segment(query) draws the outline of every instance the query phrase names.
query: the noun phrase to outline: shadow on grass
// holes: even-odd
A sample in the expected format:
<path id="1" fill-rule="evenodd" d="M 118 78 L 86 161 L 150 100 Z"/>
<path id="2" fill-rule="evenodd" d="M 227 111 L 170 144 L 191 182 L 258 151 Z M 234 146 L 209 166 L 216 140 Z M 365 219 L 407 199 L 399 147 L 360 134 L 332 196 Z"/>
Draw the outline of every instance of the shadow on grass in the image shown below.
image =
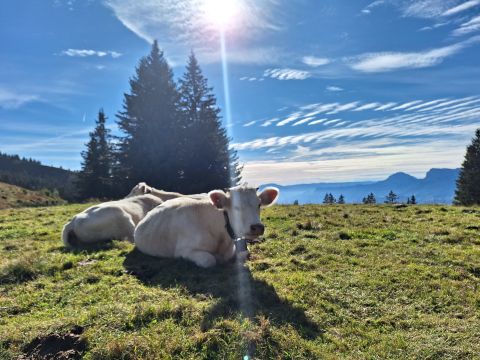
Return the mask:
<path id="1" fill-rule="evenodd" d="M 115 248 L 115 243 L 109 240 L 108 241 L 104 241 L 96 243 L 90 244 L 84 244 L 78 245 L 71 247 L 66 247 L 62 245 L 51 249 L 50 251 L 59 251 L 64 253 L 83 254 L 90 254 L 95 253 L 101 251 L 111 250 L 111 249 Z"/>
<path id="2" fill-rule="evenodd" d="M 163 288 L 183 287 L 193 296 L 210 296 L 219 300 L 212 308 L 208 309 L 202 322 L 202 329 L 207 330 L 212 327 L 215 319 L 222 317 L 232 318 L 240 313 L 246 317 L 250 317 L 253 321 L 258 322 L 261 316 L 267 317 L 272 324 L 281 325 L 291 325 L 303 337 L 309 339 L 317 337 L 323 333 L 319 326 L 307 317 L 304 312 L 287 301 L 279 297 L 273 286 L 262 280 L 255 279 L 247 268 L 234 263 L 219 266 L 209 269 L 202 269 L 187 261 L 178 259 L 164 259 L 147 256 L 135 249 L 128 253 L 124 262 L 124 266 L 128 273 L 136 277 L 147 286 L 159 286 Z M 250 294 L 247 307 L 241 305 L 238 299 L 245 296 L 245 289 L 239 286 L 239 271 L 241 272 L 241 276 L 250 287 Z"/>

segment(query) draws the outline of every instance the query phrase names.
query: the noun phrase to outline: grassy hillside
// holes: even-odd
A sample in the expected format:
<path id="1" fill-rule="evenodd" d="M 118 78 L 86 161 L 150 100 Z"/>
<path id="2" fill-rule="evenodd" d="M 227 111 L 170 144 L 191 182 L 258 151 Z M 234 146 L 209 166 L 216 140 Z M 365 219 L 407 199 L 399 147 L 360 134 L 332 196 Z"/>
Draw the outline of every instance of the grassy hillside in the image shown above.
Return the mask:
<path id="1" fill-rule="evenodd" d="M 263 215 L 267 228 L 265 242 L 250 246 L 252 256 L 243 270 L 231 264 L 204 271 L 184 261 L 151 258 L 137 253 L 131 244 L 116 242 L 94 249 L 65 251 L 59 239 L 61 227 L 68 218 L 87 205 L 0 211 L 0 359 L 16 358 L 22 352 L 39 357 L 54 345 L 72 358 L 81 353 L 87 359 L 241 359 L 247 352 L 259 359 L 478 359 L 480 349 L 480 209 L 425 206 L 400 207 L 372 206 L 278 206 L 266 210 Z"/>
<path id="2" fill-rule="evenodd" d="M 15 207 L 36 206 L 43 206 L 60 204 L 65 203 L 59 196 L 47 191 L 32 191 L 16 186 L 0 182 L 0 209 L 3 209 Z"/>

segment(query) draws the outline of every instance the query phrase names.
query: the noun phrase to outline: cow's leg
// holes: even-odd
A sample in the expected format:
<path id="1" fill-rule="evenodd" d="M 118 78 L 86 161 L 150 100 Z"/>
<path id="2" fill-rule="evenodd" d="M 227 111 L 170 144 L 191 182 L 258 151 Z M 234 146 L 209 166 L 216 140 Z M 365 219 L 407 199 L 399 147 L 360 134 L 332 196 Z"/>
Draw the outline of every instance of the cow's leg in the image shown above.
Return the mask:
<path id="1" fill-rule="evenodd" d="M 128 213 L 124 212 L 123 213 L 119 223 L 119 236 L 121 240 L 125 239 L 132 243 L 134 243 L 134 237 L 135 225 L 131 217 Z"/>
<path id="2" fill-rule="evenodd" d="M 182 256 L 184 258 L 194 262 L 196 265 L 205 268 L 211 267 L 216 265 L 216 260 L 214 256 L 210 253 L 205 251 L 194 250 Z"/>

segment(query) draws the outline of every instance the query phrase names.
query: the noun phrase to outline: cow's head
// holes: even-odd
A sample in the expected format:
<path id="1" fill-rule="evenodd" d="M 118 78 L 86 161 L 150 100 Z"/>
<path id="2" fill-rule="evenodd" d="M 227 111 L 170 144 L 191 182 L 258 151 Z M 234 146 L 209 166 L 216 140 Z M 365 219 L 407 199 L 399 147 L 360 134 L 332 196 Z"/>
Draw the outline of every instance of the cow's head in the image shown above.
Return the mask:
<path id="1" fill-rule="evenodd" d="M 127 198 L 135 196 L 143 195 L 152 193 L 152 187 L 148 186 L 145 182 L 141 182 L 132 188 L 132 189 L 130 193 L 126 196 Z"/>
<path id="2" fill-rule="evenodd" d="M 211 191 L 208 195 L 211 202 L 214 206 L 227 212 L 234 232 L 236 237 L 244 237 L 248 239 L 253 239 L 264 234 L 264 226 L 261 222 L 260 217 L 260 211 L 261 207 L 267 207 L 273 204 L 277 200 L 279 193 L 278 189 L 271 187 L 266 188 L 261 192 L 257 192 L 257 189 L 243 186 L 239 186 L 230 189 L 226 192 L 219 190 Z"/>

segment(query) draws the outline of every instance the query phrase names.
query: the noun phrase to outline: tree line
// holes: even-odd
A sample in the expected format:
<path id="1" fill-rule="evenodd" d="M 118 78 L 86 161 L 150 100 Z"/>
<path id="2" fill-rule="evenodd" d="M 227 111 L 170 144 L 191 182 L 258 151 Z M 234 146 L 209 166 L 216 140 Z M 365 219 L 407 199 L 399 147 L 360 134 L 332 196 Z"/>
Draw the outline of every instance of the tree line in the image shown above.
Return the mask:
<path id="1" fill-rule="evenodd" d="M 326 193 L 323 200 L 323 204 L 345 204 L 346 202 L 344 195 L 340 194 L 338 201 L 332 193 Z M 396 204 L 399 200 L 399 196 L 392 191 L 391 191 L 386 195 L 384 203 L 389 204 Z M 372 192 L 362 199 L 362 204 L 378 204 L 375 196 Z M 417 204 L 417 201 L 415 195 L 411 195 L 413 196 L 407 198 L 407 204 Z M 298 201 L 296 204 L 298 205 Z"/>
<path id="2" fill-rule="evenodd" d="M 10 155 L 0 152 L 0 182 L 3 182 L 36 191 L 46 189 L 57 192 L 63 199 L 71 201 L 76 200 L 76 196 L 75 173 L 64 169 L 43 165 L 37 160 L 22 158 L 17 155 Z"/>
<path id="3" fill-rule="evenodd" d="M 155 40 L 149 55 L 141 58 L 133 76 L 130 80 L 130 92 L 124 95 L 123 109 L 116 114 L 116 122 L 123 135 L 112 136 L 106 124 L 107 118 L 103 110 L 99 111 L 95 128 L 90 134 L 90 138 L 82 155 L 82 168 L 78 177 L 78 187 L 82 198 L 109 198 L 122 196 L 137 183 L 143 181 L 157 188 L 185 193 L 199 193 L 218 188 L 226 188 L 238 184 L 241 179 L 241 169 L 237 154 L 229 145 L 230 140 L 222 123 L 216 98 L 192 51 L 183 75 L 176 83 L 172 70 Z"/>

